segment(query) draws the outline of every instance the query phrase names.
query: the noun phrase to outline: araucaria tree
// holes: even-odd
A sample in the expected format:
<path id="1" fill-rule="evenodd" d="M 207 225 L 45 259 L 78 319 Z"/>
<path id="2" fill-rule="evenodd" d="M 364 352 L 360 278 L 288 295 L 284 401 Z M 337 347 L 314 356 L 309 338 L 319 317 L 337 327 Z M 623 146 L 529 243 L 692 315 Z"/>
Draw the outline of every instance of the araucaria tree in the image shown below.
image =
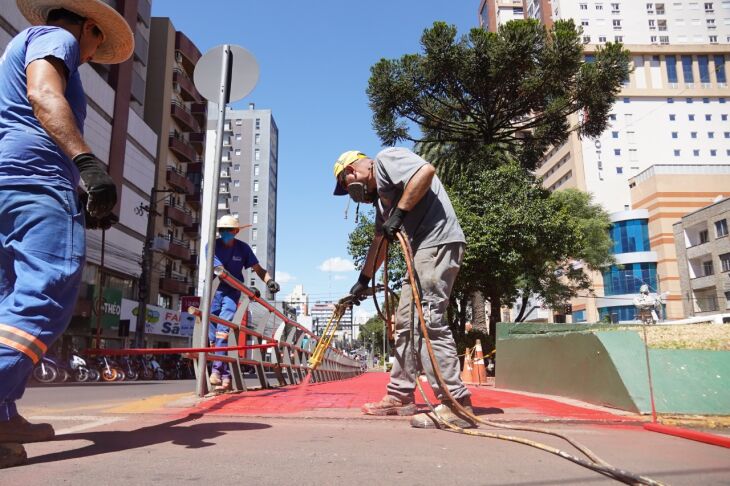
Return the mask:
<path id="1" fill-rule="evenodd" d="M 588 63 L 585 59 L 580 31 L 571 20 L 556 22 L 550 30 L 533 20 L 507 22 L 495 34 L 477 27 L 461 38 L 454 27 L 439 21 L 424 31 L 421 41 L 424 52 L 380 61 L 372 67 L 368 91 L 374 127 L 385 146 L 411 141 L 418 152 L 435 165 L 458 210 L 468 241 L 464 267 L 456 289 L 461 293 L 482 292 L 494 307 L 530 293 L 540 294 L 550 303 L 562 303 L 589 284 L 571 261 L 582 260 L 595 268 L 610 262 L 607 215 L 584 194 L 549 195 L 532 173 L 547 150 L 564 143 L 573 131 L 582 137 L 595 137 L 603 132 L 622 82 L 629 76 L 629 52 L 620 44 L 608 43 L 596 49 Z M 491 325 L 500 317 L 494 309 Z"/>

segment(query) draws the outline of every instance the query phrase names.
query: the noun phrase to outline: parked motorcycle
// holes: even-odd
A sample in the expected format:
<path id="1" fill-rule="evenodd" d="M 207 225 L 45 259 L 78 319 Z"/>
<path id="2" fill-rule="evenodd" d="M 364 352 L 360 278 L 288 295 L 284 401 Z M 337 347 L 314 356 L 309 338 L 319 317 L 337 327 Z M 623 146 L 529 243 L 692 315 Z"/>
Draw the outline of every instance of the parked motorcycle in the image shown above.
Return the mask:
<path id="1" fill-rule="evenodd" d="M 59 375 L 59 371 L 58 362 L 57 362 L 49 356 L 43 356 L 41 360 L 34 368 L 32 374 L 33 377 L 37 382 L 46 384 L 48 383 L 52 383 L 58 379 Z"/>
<path id="2" fill-rule="evenodd" d="M 78 382 L 85 382 L 89 380 L 91 375 L 90 370 L 87 366 L 86 361 L 74 350 L 71 355 L 69 362 L 69 367 L 71 371 L 73 379 Z"/>
<path id="3" fill-rule="evenodd" d="M 134 362 L 129 356 L 123 356 L 121 359 L 121 368 L 125 375 L 125 379 L 131 381 L 135 381 L 138 379 L 139 375 Z"/>

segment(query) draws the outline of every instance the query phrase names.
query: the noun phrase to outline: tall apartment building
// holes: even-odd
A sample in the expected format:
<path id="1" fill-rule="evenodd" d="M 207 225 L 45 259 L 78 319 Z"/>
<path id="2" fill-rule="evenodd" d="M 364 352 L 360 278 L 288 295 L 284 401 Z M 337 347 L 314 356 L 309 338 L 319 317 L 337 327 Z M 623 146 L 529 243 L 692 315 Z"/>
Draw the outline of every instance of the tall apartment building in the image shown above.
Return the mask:
<path id="1" fill-rule="evenodd" d="M 150 65 L 147 78 L 147 100 L 145 106 L 145 119 L 160 136 L 158 143 L 158 161 L 154 189 L 151 194 L 153 205 L 152 226 L 148 228 L 150 241 L 150 272 L 148 302 L 164 308 L 179 309 L 181 296 L 194 295 L 200 240 L 201 176 L 207 118 L 207 103 L 197 91 L 192 81 L 195 65 L 202 54 L 184 33 L 177 31 L 168 18 L 152 18 L 150 53 Z"/>
<path id="2" fill-rule="evenodd" d="M 309 299 L 308 294 L 304 292 L 303 285 L 300 284 L 295 286 L 292 292 L 286 296 L 285 302 L 296 312 L 297 319 L 301 316 L 309 316 Z"/>
<path id="3" fill-rule="evenodd" d="M 85 139 L 99 158 L 108 164 L 109 172 L 117 184 L 119 201 L 115 210 L 121 222 L 106 232 L 103 248 L 104 260 L 104 272 L 99 272 L 102 252 L 102 232 L 98 231 L 87 231 L 87 261 L 83 274 L 83 284 L 71 324 L 64 340 L 80 348 L 87 347 L 91 335 L 90 328 L 96 328 L 92 315 L 92 302 L 101 287 L 105 301 L 115 304 L 126 298 L 136 300 L 138 280 L 147 220 L 146 214 L 139 214 L 133 209 L 147 203 L 154 177 L 157 148 L 157 134 L 143 121 L 151 7 L 150 0 L 108 0 L 109 4 L 115 7 L 128 22 L 135 34 L 135 48 L 133 57 L 122 64 L 112 65 L 84 64 L 79 70 L 88 102 L 84 131 Z M 4 50 L 11 38 L 29 25 L 19 11 L 14 1 L 4 1 L 0 16 L 0 49 Z M 105 315 L 102 324 L 102 333 L 108 346 L 117 346 L 119 315 Z"/>
<path id="4" fill-rule="evenodd" d="M 496 31 L 498 26 L 511 20 L 520 19 L 525 19 L 525 13 L 523 0 L 481 0 L 479 7 L 479 17 L 480 27 L 484 28 L 490 31 Z"/>
<path id="5" fill-rule="evenodd" d="M 216 202 L 218 218 L 226 213 L 237 217 L 243 226 L 250 225 L 239 232 L 237 238 L 250 245 L 261 265 L 275 279 L 277 194 L 278 178 L 278 129 L 270 109 L 256 109 L 254 104 L 250 102 L 248 110 L 227 110 L 224 128 L 223 150 L 221 159 L 219 196 Z M 216 119 L 208 118 L 205 164 L 205 179 L 211 180 L 216 141 Z M 255 287 L 272 298 L 253 271 L 249 269 L 246 284 Z M 201 259 L 197 290 L 202 294 L 205 259 Z M 209 201 L 203 201 L 202 228 L 206 228 Z M 217 112 L 211 108 L 210 113 Z"/>

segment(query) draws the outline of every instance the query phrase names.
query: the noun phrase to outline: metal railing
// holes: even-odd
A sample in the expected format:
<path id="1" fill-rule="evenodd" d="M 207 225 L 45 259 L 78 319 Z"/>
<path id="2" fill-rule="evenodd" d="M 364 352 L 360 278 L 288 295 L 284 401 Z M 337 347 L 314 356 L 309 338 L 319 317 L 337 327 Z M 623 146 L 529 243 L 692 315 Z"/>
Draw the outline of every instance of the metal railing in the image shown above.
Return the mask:
<path id="1" fill-rule="evenodd" d="M 224 270 L 216 270 L 215 273 L 219 280 L 240 291 L 242 295 L 237 311 L 232 321 L 227 321 L 211 314 L 210 319 L 211 324 L 219 324 L 229 328 L 228 347 L 233 348 L 250 345 L 252 349 L 229 349 L 226 355 L 204 354 L 203 369 L 198 361 L 195 365 L 197 390 L 212 390 L 206 364 L 210 361 L 223 361 L 228 363 L 231 373 L 233 390 L 246 391 L 247 387 L 243 379 L 242 366 L 253 366 L 262 388 L 271 388 L 268 373 L 273 373 L 280 386 L 302 383 L 307 373 L 311 373 L 310 382 L 315 383 L 350 378 L 362 373 L 361 364 L 333 347 L 328 347 L 323 354 L 321 364 L 313 371 L 307 363 L 320 338 L 299 324 L 287 317 L 266 301 L 255 296 L 251 290 Z M 188 311 L 196 317 L 195 335 L 203 333 L 207 342 L 208 330 L 201 327 L 202 310 L 192 307 Z M 268 345 L 272 352 L 268 354 L 262 350 Z"/>

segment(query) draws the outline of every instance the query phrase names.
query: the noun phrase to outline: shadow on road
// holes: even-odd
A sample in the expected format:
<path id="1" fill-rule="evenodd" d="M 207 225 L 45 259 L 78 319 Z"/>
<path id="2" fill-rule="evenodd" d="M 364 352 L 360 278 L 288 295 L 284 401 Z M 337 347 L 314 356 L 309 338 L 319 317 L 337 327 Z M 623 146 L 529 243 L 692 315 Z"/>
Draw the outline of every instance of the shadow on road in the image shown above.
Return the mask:
<path id="1" fill-rule="evenodd" d="M 171 421 L 130 431 L 108 431 L 67 434 L 56 437 L 55 441 L 87 440 L 93 443 L 82 448 L 52 453 L 31 458 L 28 464 L 36 464 L 88 457 L 102 454 L 118 452 L 170 442 L 191 449 L 196 449 L 216 445 L 209 440 L 222 436 L 229 432 L 264 429 L 272 426 L 260 423 L 222 422 L 187 424 L 203 417 L 203 414 L 190 414 L 185 417 Z"/>

